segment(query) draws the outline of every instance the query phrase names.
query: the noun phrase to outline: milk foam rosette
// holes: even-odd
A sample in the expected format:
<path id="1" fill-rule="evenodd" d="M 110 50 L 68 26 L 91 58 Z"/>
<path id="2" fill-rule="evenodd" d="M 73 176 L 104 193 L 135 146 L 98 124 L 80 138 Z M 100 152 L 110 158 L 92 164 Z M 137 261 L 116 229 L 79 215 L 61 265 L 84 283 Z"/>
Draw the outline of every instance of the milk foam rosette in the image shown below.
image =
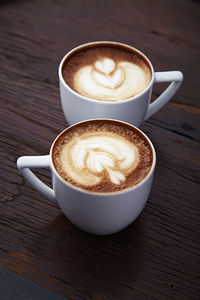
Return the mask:
<path id="1" fill-rule="evenodd" d="M 130 98 L 134 96 L 144 90 L 148 83 L 148 78 L 144 70 L 138 65 L 131 62 L 126 61 L 122 61 L 116 62 L 112 59 L 106 57 L 102 57 L 102 58 L 96 61 L 91 65 L 86 65 L 79 69 L 75 75 L 74 79 L 74 83 L 77 90 L 82 94 L 90 98 L 107 101 L 117 101 Z"/>
<path id="2" fill-rule="evenodd" d="M 77 137 L 65 145 L 63 147 L 60 158 L 63 171 L 67 173 L 74 181 L 84 186 L 90 186 L 95 185 L 105 180 L 109 180 L 113 184 L 118 185 L 122 183 L 126 180 L 126 176 L 137 167 L 139 160 L 139 155 L 138 150 L 132 143 L 116 134 L 109 132 L 105 132 L 105 137 L 98 133 L 93 132 L 91 133 L 84 133 L 79 137 Z"/>

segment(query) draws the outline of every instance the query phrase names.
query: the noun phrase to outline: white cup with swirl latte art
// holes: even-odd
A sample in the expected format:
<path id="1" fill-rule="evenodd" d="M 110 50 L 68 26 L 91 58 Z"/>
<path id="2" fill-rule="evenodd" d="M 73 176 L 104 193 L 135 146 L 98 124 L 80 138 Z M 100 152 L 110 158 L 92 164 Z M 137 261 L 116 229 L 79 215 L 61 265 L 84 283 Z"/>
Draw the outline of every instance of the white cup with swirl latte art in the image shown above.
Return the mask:
<path id="1" fill-rule="evenodd" d="M 17 165 L 22 174 L 29 182 L 36 189 L 49 199 L 58 205 L 69 220 L 74 224 L 83 230 L 95 234 L 110 234 L 122 230 L 136 219 L 143 209 L 150 194 L 156 162 L 156 156 L 154 148 L 150 140 L 142 131 L 130 124 L 121 121 L 106 119 L 95 119 L 78 123 L 67 128 L 56 138 L 51 147 L 50 154 L 43 156 L 25 156 L 18 158 Z M 49 167 L 52 175 L 52 189 L 45 184 L 33 174 L 30 168 L 41 168 L 43 167 Z"/>
<path id="2" fill-rule="evenodd" d="M 133 47 L 121 43 L 113 42 L 92 42 L 77 47 L 65 55 L 59 66 L 59 74 L 60 94 L 63 111 L 66 118 L 69 124 L 73 124 L 84 120 L 98 118 L 108 118 L 121 120 L 136 126 L 140 126 L 142 122 L 148 119 L 169 101 L 178 89 L 182 82 L 183 78 L 183 74 L 179 71 L 155 72 L 149 59 L 141 52 Z M 153 85 L 158 82 L 171 82 L 170 86 L 151 104 L 152 89 Z"/>

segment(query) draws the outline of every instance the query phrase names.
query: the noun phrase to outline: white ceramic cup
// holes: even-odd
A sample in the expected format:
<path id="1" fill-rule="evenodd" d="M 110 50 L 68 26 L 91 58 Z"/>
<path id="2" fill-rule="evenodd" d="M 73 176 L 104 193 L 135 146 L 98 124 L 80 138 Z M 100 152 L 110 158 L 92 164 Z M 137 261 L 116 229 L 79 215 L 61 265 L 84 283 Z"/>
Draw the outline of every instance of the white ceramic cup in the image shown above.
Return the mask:
<path id="1" fill-rule="evenodd" d="M 136 126 L 140 126 L 142 122 L 146 120 L 164 106 L 172 97 L 181 85 L 183 78 L 183 74 L 179 71 L 154 72 L 153 66 L 148 58 L 140 51 L 130 46 L 115 42 L 104 42 L 95 42 L 84 44 L 73 49 L 66 54 L 60 63 L 59 68 L 59 77 L 60 93 L 62 108 L 66 119 L 70 125 L 87 119 L 106 118 L 122 120 Z M 124 100 L 113 102 L 101 101 L 88 98 L 79 94 L 69 87 L 63 78 L 62 73 L 62 68 L 65 61 L 73 52 L 86 46 L 96 44 L 102 44 L 104 43 L 110 43 L 116 45 L 123 45 L 137 52 L 145 58 L 151 69 L 152 73 L 152 77 L 150 82 L 146 89 L 134 97 Z M 154 84 L 159 82 L 172 82 L 157 99 L 151 103 L 152 89 Z"/>
<path id="2" fill-rule="evenodd" d="M 136 128 L 145 138 L 152 148 L 153 160 L 150 171 L 144 179 L 137 185 L 124 191 L 111 193 L 95 193 L 85 191 L 67 183 L 58 173 L 53 165 L 52 156 L 53 149 L 55 142 L 62 133 L 56 138 L 51 147 L 49 155 L 39 156 L 22 156 L 17 161 L 17 165 L 19 170 L 26 180 L 37 190 L 51 201 L 59 205 L 64 214 L 71 222 L 84 231 L 101 235 L 114 233 L 126 227 L 136 219 L 143 209 L 150 194 L 154 171 L 156 163 L 156 154 L 153 145 L 147 136 L 140 130 Z M 51 169 L 53 190 L 45 184 L 33 174 L 30 168 L 44 168 L 45 166 Z M 121 121 L 115 121 L 119 123 Z"/>

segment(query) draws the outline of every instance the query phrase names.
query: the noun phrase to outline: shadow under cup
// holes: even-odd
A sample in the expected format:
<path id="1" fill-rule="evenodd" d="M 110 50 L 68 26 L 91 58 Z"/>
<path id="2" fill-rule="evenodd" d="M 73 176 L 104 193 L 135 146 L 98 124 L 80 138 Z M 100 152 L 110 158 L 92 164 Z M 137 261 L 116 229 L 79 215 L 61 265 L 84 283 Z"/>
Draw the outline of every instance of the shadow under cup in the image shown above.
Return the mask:
<path id="1" fill-rule="evenodd" d="M 56 139 L 52 145 L 50 153 L 51 159 L 51 164 L 53 187 L 58 204 L 65 215 L 74 225 L 87 232 L 100 235 L 111 234 L 120 231 L 134 221 L 142 211 L 148 199 L 151 189 L 156 162 L 156 155 L 154 147 L 148 137 L 139 129 L 127 123 L 115 120 L 101 119 L 96 120 L 88 120 L 71 126 L 62 132 Z M 113 126 L 120 126 L 126 130 L 131 130 L 137 133 L 149 146 L 151 150 L 152 161 L 148 173 L 140 182 L 133 186 L 126 189 L 113 192 L 105 191 L 98 192 L 93 190 L 92 191 L 88 190 L 82 186 L 78 186 L 72 182 L 66 181 L 65 177 L 58 169 L 55 162 L 59 143 L 61 144 L 65 137 L 69 137 L 71 133 L 82 130 L 86 132 L 91 131 L 91 128 L 102 123 L 104 123 L 108 125 L 113 124 Z M 90 140 L 88 145 L 86 140 L 87 147 L 91 142 Z"/>

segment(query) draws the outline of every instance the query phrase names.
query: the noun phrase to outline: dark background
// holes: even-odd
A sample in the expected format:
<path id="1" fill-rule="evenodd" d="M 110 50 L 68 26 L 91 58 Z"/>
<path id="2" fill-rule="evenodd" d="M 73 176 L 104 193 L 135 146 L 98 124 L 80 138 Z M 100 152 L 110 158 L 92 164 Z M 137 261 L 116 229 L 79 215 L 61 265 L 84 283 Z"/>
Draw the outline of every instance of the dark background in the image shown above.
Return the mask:
<path id="1" fill-rule="evenodd" d="M 199 299 L 199 279 L 200 275 L 199 256 L 199 197 L 200 193 L 199 182 L 199 111 L 199 53 L 199 17 L 200 13 L 199 1 L 175 0 L 140 0 L 106 1 L 76 0 L 72 1 L 56 0 L 43 1 L 39 0 L 0 1 L 0 171 L 0 263 L 2 267 L 72 300 L 92 299 L 97 300 L 136 300 Z M 141 129 L 151 138 L 157 153 L 157 166 L 152 192 L 146 207 L 137 220 L 126 229 L 114 235 L 103 237 L 89 235 L 74 227 L 63 215 L 59 209 L 24 182 L 16 167 L 16 159 L 22 155 L 39 155 L 48 154 L 50 146 L 57 134 L 67 126 L 60 105 L 57 70 L 60 61 L 67 51 L 82 43 L 99 40 L 110 40 L 123 42 L 134 46 L 146 54 L 153 63 L 155 71 L 179 70 L 184 73 L 184 81 L 179 91 L 167 105 L 142 125 Z M 42 169 L 37 172 L 41 179 L 50 184 L 49 170 Z M 157 97 L 166 85 L 160 84 L 154 87 L 153 100 Z"/>

